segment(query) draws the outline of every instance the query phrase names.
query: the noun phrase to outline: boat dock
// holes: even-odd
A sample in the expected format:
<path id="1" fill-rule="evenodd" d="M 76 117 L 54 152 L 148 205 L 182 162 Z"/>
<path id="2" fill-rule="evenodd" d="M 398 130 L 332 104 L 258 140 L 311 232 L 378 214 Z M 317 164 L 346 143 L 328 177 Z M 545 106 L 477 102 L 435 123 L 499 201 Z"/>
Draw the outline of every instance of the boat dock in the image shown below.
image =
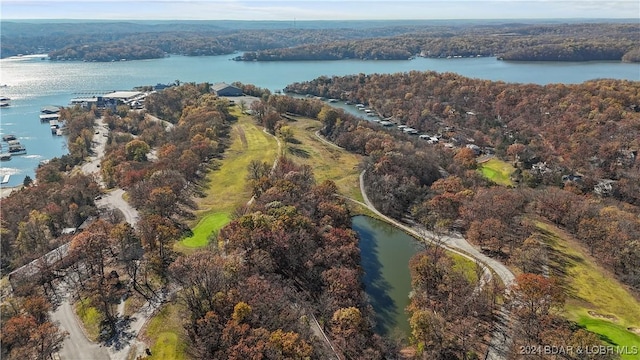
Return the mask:
<path id="1" fill-rule="evenodd" d="M 0 181 L 0 184 L 5 184 L 9 182 L 10 176 L 11 175 L 4 175 L 2 179 L 2 181 Z"/>
<path id="2" fill-rule="evenodd" d="M 19 140 L 18 141 L 15 135 L 6 135 L 2 137 L 4 141 L 7 142 L 8 148 L 8 152 L 12 155 L 17 155 L 26 154 L 26 149 L 23 144 L 21 144 Z M 10 158 L 5 158 L 1 159 L 4 160 L 9 160 Z"/>
<path id="3" fill-rule="evenodd" d="M 50 106 L 45 106 L 41 109 L 39 117 L 42 122 L 44 122 L 52 120 L 57 120 L 61 117 L 60 116 L 61 107 L 57 106 L 53 106 L 49 105 Z"/>

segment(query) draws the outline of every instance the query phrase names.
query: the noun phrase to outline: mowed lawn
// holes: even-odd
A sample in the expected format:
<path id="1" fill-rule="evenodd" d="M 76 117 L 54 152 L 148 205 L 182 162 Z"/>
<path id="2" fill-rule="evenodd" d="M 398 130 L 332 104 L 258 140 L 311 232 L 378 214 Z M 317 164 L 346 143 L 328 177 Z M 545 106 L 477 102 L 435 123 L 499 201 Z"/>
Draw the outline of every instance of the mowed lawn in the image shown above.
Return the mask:
<path id="1" fill-rule="evenodd" d="M 587 250 L 577 241 L 550 224 L 538 223 L 538 228 L 544 232 L 547 244 L 551 246 L 554 253 L 552 258 L 551 269 L 562 276 L 563 281 L 567 286 L 568 298 L 565 307 L 567 317 L 590 330 L 600 335 L 603 340 L 618 346 L 640 346 L 640 336 L 628 329 L 640 329 L 640 303 L 610 272 L 596 264 L 594 260 L 590 257 Z M 637 359 L 637 357 L 622 355 L 622 359 Z"/>
<path id="2" fill-rule="evenodd" d="M 183 240 L 181 244 L 189 248 L 199 248 L 208 244 L 210 235 L 216 232 L 229 223 L 231 214 L 227 212 L 216 212 L 204 216 L 193 229 L 193 235 Z"/>
<path id="3" fill-rule="evenodd" d="M 210 234 L 218 230 L 228 223 L 231 214 L 235 209 L 244 204 L 251 198 L 251 190 L 248 186 L 246 178 L 248 165 L 252 160 L 256 160 L 272 164 L 278 155 L 278 148 L 276 139 L 263 131 L 262 127 L 256 126 L 251 116 L 241 115 L 238 121 L 233 127 L 231 133 L 232 142 L 230 146 L 225 152 L 220 168 L 208 174 L 208 183 L 207 196 L 196 200 L 198 204 L 197 219 L 192 225 L 193 236 L 181 240 L 181 245 L 188 248 L 195 248 L 202 247 L 208 244 Z"/>
<path id="4" fill-rule="evenodd" d="M 150 348 L 152 356 L 145 359 L 166 359 L 179 360 L 188 359 L 186 352 L 186 343 L 184 338 L 182 323 L 183 310 L 178 304 L 166 304 L 150 321 L 144 331 L 144 337 L 151 339 L 151 344 Z"/>
<path id="5" fill-rule="evenodd" d="M 318 184 L 326 180 L 331 180 L 335 182 L 341 194 L 359 201 L 363 200 L 359 188 L 359 165 L 362 157 L 321 141 L 315 134 L 323 125 L 317 120 L 301 117 L 294 121 L 289 121 L 287 125 L 293 130 L 294 143 L 282 144 L 286 149 L 286 155 L 297 163 L 310 165 L 313 169 L 316 181 Z"/>
<path id="6" fill-rule="evenodd" d="M 513 184 L 510 177 L 515 170 L 513 166 L 507 162 L 498 159 L 494 157 L 489 160 L 485 162 L 479 164 L 479 169 L 483 175 L 497 184 L 505 186 L 512 186 Z"/>

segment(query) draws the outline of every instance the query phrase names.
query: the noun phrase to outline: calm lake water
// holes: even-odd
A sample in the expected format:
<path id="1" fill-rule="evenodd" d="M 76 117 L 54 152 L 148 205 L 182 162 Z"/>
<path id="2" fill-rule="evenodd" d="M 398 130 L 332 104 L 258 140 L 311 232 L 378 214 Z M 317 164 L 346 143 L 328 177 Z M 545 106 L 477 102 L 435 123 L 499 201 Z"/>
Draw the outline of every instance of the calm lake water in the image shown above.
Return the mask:
<path id="1" fill-rule="evenodd" d="M 229 60 L 233 55 L 196 57 L 173 56 L 161 59 L 104 63 L 66 62 L 54 62 L 43 60 L 39 56 L 4 59 L 0 60 L 0 84 L 8 86 L 0 88 L 0 96 L 9 97 L 11 106 L 0 110 L 0 135 L 15 134 L 27 149 L 27 155 L 15 156 L 9 161 L 0 163 L 0 176 L 7 174 L 12 175 L 9 183 L 3 186 L 14 186 L 20 184 L 26 175 L 34 177 L 34 170 L 41 160 L 57 157 L 66 153 L 64 138 L 51 135 L 48 124 L 41 124 L 38 117 L 40 109 L 47 105 L 67 105 L 70 99 L 81 93 L 93 92 L 98 93 L 115 90 L 129 90 L 137 86 L 171 82 L 178 80 L 185 82 L 242 82 L 273 90 L 278 90 L 293 82 L 311 80 L 321 75 L 335 75 L 407 72 L 413 70 L 447 72 L 455 72 L 468 77 L 514 82 L 543 84 L 559 82 L 564 83 L 579 83 L 590 79 L 605 78 L 640 80 L 640 65 L 614 62 L 560 63 L 527 63 L 499 61 L 491 58 L 433 59 L 418 58 L 410 61 L 364 61 L 358 60 L 287 62 L 238 62 Z"/>
<path id="2" fill-rule="evenodd" d="M 402 337 L 406 338 L 410 331 L 407 314 L 405 310 L 409 303 L 409 294 L 411 290 L 411 279 L 408 264 L 412 256 L 422 249 L 421 245 L 411 236 L 386 223 L 376 219 L 365 216 L 354 216 L 352 220 L 352 228 L 359 234 L 365 288 L 370 302 L 376 313 L 376 332 L 395 338 Z"/>

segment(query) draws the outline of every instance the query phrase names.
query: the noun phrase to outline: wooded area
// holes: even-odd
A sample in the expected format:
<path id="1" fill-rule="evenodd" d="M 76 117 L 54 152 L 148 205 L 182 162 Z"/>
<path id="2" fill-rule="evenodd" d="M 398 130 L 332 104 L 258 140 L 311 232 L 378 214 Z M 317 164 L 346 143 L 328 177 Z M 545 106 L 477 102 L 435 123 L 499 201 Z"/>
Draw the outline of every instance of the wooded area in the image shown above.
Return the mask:
<path id="1" fill-rule="evenodd" d="M 231 54 L 237 51 L 245 52 L 234 59 L 244 61 L 337 60 L 348 59 L 387 60 L 406 60 L 416 56 L 440 58 L 490 56 L 505 60 L 548 61 L 580 61 L 609 60 L 635 62 L 639 61 L 640 27 L 633 23 L 502 23 L 420 22 L 412 21 L 401 23 L 391 21 L 351 24 L 324 22 L 302 22 L 300 27 L 288 23 L 264 24 L 264 29 L 247 28 L 241 22 L 236 29 L 210 23 L 188 23 L 153 25 L 114 23 L 51 24 L 3 23 L 1 57 L 47 53 L 52 60 L 113 61 L 158 58 L 171 54 L 191 56 Z M 48 25 L 55 30 L 42 30 Z"/>
<path id="2" fill-rule="evenodd" d="M 69 129 L 69 155 L 39 166 L 34 183 L 2 200 L 2 272 L 8 272 L 69 241 L 67 259 L 52 266 L 38 266 L 38 273 L 16 290 L 10 309 L 2 309 L 2 354 L 14 359 L 29 349 L 48 355 L 56 351 L 64 335 L 45 317 L 55 282 L 63 273 L 72 274 L 74 294 L 101 313 L 102 341 L 118 332 L 116 306 L 126 293 L 147 300 L 173 289 L 186 313 L 183 322 L 189 355 L 195 358 L 246 359 L 258 354 L 268 359 L 295 358 L 327 358 L 330 350 L 312 333 L 314 315 L 340 353 L 351 359 L 380 359 L 399 354 L 401 344 L 374 334 L 371 309 L 364 294 L 358 239 L 351 227 L 351 212 L 332 181 L 316 184 L 311 167 L 298 165 L 284 156 L 276 164 L 250 163 L 248 177 L 255 200 L 233 212 L 231 223 L 210 236 L 211 246 L 189 254 L 177 253 L 174 244 L 189 232 L 186 221 L 193 218 L 194 198 L 206 192 L 206 172 L 216 168 L 229 143 L 230 129 L 236 119 L 229 110 L 230 103 L 211 94 L 209 84 L 189 83 L 171 87 L 146 97 L 146 111 L 164 120 L 159 120 L 123 106 L 102 115 L 110 132 L 100 169 L 105 186 L 127 189 L 129 203 L 139 210 L 141 217 L 135 229 L 114 212 L 99 213 L 94 203 L 101 190 L 95 180 L 72 169 L 90 154 L 96 110 L 64 109 L 61 114 Z M 288 86 L 287 91 L 365 104 L 389 120 L 439 136 L 438 144 L 348 114 L 316 99 L 273 94 L 252 85 L 236 84 L 245 91 L 262 97 L 249 106 L 237 104 L 269 132 L 287 138 L 287 113 L 316 118 L 323 123 L 322 136 L 345 149 L 363 155 L 367 194 L 381 212 L 398 219 L 411 219 L 440 236 L 459 230 L 480 250 L 521 271 L 508 297 L 501 298 L 502 289 L 497 282 L 482 283 L 479 267 L 474 277 L 456 268 L 440 248 L 428 246 L 410 262 L 414 291 L 409 308 L 412 352 L 425 359 L 473 359 L 485 354 L 499 305 L 505 301 L 512 315 L 514 358 L 519 345 L 599 344 L 601 339 L 560 316 L 567 295 L 555 269 L 547 266 L 551 253 L 540 229 L 542 224 L 554 224 L 579 240 L 597 262 L 637 294 L 640 290 L 640 160 L 638 156 L 640 125 L 640 83 L 620 80 L 595 80 L 576 85 L 525 85 L 470 79 L 451 73 L 411 72 L 403 74 L 326 77 Z M 473 144 L 486 156 L 498 156 L 515 165 L 514 186 L 498 186 L 479 172 L 478 155 Z M 81 233 L 63 235 L 64 228 L 76 227 L 88 220 Z M 611 189 L 599 187 L 604 179 Z"/>

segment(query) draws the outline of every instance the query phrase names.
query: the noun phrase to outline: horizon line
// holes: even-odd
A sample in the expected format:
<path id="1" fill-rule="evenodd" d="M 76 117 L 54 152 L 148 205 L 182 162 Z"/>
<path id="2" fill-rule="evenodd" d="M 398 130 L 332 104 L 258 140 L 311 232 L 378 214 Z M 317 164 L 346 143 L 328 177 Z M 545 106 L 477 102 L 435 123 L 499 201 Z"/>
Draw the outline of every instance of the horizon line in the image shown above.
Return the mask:
<path id="1" fill-rule="evenodd" d="M 269 19 L 182 19 L 178 18 L 174 19 L 158 18 L 154 19 L 150 18 L 146 19 L 128 19 L 106 18 L 4 18 L 0 17 L 0 21 L 50 21 L 48 20 L 63 21 L 67 20 L 76 21 L 118 21 L 122 22 L 139 21 L 187 21 L 200 22 L 204 21 L 221 22 L 227 21 L 240 22 L 300 22 L 315 22 L 319 21 L 326 22 L 363 21 L 376 21 L 380 22 L 395 21 L 475 21 L 479 20 L 486 21 L 517 20 L 635 20 L 640 18 L 628 17 L 548 17 L 522 18 L 518 17 L 506 18 L 401 18 L 379 19 L 375 18 L 367 19 L 361 18 L 347 19 L 349 18 L 341 19 Z"/>

